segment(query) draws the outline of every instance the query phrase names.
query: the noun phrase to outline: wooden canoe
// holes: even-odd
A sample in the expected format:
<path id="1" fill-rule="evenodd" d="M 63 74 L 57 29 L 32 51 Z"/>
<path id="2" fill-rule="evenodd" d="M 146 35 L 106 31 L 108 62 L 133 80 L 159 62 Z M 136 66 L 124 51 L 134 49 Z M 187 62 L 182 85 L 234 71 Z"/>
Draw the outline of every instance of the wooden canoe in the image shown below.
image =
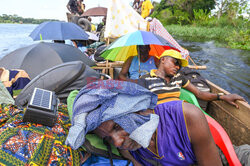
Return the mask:
<path id="1" fill-rule="evenodd" d="M 247 102 L 237 101 L 238 106 L 239 104 L 239 109 L 238 109 L 231 105 L 223 101 L 214 101 L 209 103 L 206 112 L 211 116 L 218 122 L 219 122 L 224 129 L 225 129 L 231 140 L 233 144 L 238 145 L 246 144 L 250 144 L 250 106 Z M 229 92 L 225 90 L 211 82 L 207 80 L 210 86 L 213 93 L 220 93 L 229 94 Z"/>

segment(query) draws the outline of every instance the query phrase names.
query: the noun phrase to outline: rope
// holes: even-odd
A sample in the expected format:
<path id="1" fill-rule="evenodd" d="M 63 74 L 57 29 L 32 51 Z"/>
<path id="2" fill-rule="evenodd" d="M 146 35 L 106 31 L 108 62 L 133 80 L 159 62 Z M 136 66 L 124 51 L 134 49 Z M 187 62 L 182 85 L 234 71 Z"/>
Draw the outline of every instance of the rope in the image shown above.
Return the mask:
<path id="1" fill-rule="evenodd" d="M 198 68 L 198 67 L 189 55 L 188 57 L 194 65 L 197 70 Z"/>

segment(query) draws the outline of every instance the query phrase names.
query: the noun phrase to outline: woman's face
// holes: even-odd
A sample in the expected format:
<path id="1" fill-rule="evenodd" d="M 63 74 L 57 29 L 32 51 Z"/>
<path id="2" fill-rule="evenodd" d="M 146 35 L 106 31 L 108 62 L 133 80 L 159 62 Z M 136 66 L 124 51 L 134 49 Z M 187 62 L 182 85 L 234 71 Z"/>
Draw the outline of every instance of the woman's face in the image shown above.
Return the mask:
<path id="1" fill-rule="evenodd" d="M 148 45 L 144 45 L 146 46 L 139 46 L 140 59 L 142 62 L 146 62 L 144 61 L 148 60 L 150 48 Z"/>

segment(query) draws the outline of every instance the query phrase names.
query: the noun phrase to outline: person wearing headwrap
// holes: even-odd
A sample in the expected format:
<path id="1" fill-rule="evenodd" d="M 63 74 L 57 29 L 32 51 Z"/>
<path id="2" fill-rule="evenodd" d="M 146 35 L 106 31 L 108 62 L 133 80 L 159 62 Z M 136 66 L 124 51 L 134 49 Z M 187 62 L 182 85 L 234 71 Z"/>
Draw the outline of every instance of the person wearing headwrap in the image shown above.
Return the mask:
<path id="1" fill-rule="evenodd" d="M 73 106 L 73 110 L 72 125 L 65 143 L 69 145 L 74 149 L 80 147 L 84 142 L 86 134 L 91 131 L 100 137 L 122 150 L 124 156 L 133 161 L 133 164 L 150 165 L 158 164 L 159 165 L 187 165 L 197 163 L 203 165 L 221 165 L 219 154 L 214 142 L 204 115 L 196 106 L 181 101 L 177 101 L 171 104 L 164 103 L 156 106 L 157 96 L 146 89 L 134 83 L 111 80 L 100 81 L 89 84 L 80 91 L 75 100 Z"/>
<path id="2" fill-rule="evenodd" d="M 136 112 L 148 109 L 153 109 L 156 105 L 157 100 L 157 96 L 146 89 L 134 83 L 128 82 L 109 80 L 105 80 L 88 84 L 78 93 L 73 104 L 72 127 L 70 128 L 66 143 L 74 149 L 78 148 L 83 144 L 85 139 L 85 135 L 90 131 L 92 131 L 98 127 L 101 123 L 109 120 L 113 120 L 125 129 L 130 134 L 130 138 L 140 143 L 145 149 L 149 144 L 152 135 L 157 127 L 159 120 L 159 116 L 154 114 L 145 116 L 134 113 Z"/>

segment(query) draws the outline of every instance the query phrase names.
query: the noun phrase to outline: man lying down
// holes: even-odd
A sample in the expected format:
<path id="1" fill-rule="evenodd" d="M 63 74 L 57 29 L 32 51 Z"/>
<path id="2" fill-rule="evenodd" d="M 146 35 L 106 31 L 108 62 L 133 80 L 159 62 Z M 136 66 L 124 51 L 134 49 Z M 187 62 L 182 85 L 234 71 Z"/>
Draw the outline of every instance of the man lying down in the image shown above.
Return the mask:
<path id="1" fill-rule="evenodd" d="M 73 106 L 72 126 L 70 128 L 66 143 L 74 149 L 78 148 L 84 143 L 86 134 L 91 131 L 120 149 L 123 156 L 131 160 L 134 165 L 188 165 L 196 163 L 200 165 L 207 165 L 211 166 L 222 165 L 217 148 L 214 142 L 204 115 L 197 106 L 177 100 L 175 104 L 164 103 L 156 106 L 157 100 L 157 96 L 146 89 L 136 84 L 129 82 L 113 81 L 107 80 L 92 83 L 87 85 L 80 91 L 75 99 Z"/>

